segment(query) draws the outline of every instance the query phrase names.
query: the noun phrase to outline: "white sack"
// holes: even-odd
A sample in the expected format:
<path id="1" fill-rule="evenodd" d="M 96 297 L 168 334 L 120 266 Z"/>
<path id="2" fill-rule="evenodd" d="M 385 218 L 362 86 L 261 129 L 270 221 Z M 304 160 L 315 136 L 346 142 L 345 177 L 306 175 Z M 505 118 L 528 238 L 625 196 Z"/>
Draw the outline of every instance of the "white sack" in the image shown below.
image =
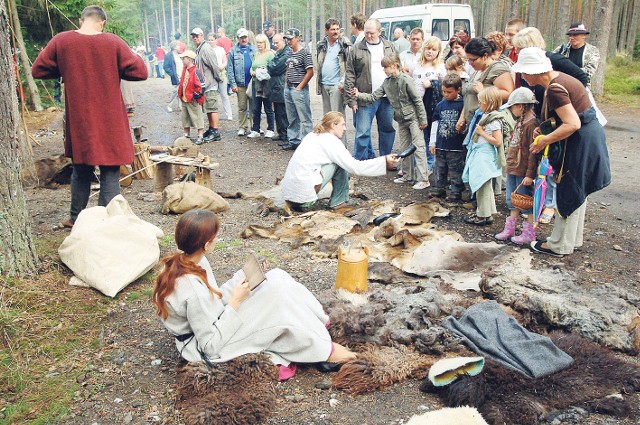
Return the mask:
<path id="1" fill-rule="evenodd" d="M 126 286 L 143 275 L 159 262 L 160 250 L 157 238 L 164 236 L 162 230 L 136 216 L 122 195 L 118 195 L 105 207 L 96 206 L 82 211 L 75 222 L 70 235 L 64 240 L 59 249 L 60 258 L 74 273 L 76 278 L 106 295 L 113 297 Z"/>

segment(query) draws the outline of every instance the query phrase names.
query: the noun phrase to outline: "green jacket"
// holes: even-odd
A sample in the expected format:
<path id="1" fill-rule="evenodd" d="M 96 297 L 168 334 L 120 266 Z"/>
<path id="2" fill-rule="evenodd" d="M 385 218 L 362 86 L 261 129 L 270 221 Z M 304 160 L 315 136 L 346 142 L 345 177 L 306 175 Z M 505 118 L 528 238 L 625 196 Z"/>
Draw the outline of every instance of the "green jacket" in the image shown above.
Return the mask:
<path id="1" fill-rule="evenodd" d="M 366 93 L 372 93 L 371 62 L 371 55 L 367 47 L 366 39 L 363 39 L 361 42 L 357 43 L 349 50 L 345 79 L 345 94 L 346 102 L 349 107 L 356 105 L 357 101 L 349 92 L 353 87 L 357 88 L 359 92 Z M 381 38 L 381 41 L 384 45 L 384 55 L 385 57 L 396 51 L 392 42 Z"/>
<path id="2" fill-rule="evenodd" d="M 358 93 L 358 101 L 367 104 L 371 103 L 381 98 L 386 95 L 394 111 L 394 120 L 400 123 L 416 120 L 421 125 L 427 125 L 428 123 L 423 101 L 416 88 L 414 80 L 403 72 L 396 77 L 390 76 L 385 79 L 382 85 L 374 93 Z"/>
<path id="3" fill-rule="evenodd" d="M 268 87 L 265 88 L 270 94 L 270 101 L 277 103 L 284 103 L 284 93 L 283 89 L 285 80 L 286 68 L 286 61 L 292 53 L 290 46 L 285 46 L 283 50 L 277 51 L 274 57 L 267 65 L 267 71 L 271 77 L 267 82 Z"/>

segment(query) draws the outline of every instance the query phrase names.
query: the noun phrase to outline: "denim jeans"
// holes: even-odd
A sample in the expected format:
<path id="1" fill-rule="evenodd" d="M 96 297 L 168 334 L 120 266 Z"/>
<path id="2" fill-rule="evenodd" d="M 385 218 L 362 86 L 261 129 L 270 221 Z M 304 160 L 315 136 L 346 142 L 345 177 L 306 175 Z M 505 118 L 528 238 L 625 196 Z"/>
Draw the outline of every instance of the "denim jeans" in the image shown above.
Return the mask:
<path id="1" fill-rule="evenodd" d="M 326 164 L 321 167 L 321 173 L 323 177 L 323 181 L 321 186 L 321 190 L 330 180 L 332 183 L 333 188 L 328 206 L 332 208 L 348 201 L 349 197 L 349 173 L 339 166 L 333 163 L 329 164 Z"/>
<path id="2" fill-rule="evenodd" d="M 435 161 L 435 155 L 433 155 L 429 152 L 429 148 L 431 128 L 431 123 L 429 123 L 427 127 L 423 130 L 424 139 L 426 144 L 426 154 L 427 158 L 428 170 L 433 171 L 433 169 Z"/>
<path id="3" fill-rule="evenodd" d="M 253 105 L 253 120 L 252 131 L 260 132 L 261 111 L 264 105 L 264 111 L 266 115 L 267 121 L 267 130 L 274 131 L 274 113 L 271 100 L 268 98 L 256 96 Z"/>
<path id="4" fill-rule="evenodd" d="M 454 196 L 460 196 L 465 188 L 462 178 L 465 162 L 466 152 L 462 151 L 449 151 L 441 149 L 436 149 L 435 173 L 436 179 L 435 189 L 439 189 L 446 190 L 447 185 L 450 185 L 451 191 Z"/>
<path id="5" fill-rule="evenodd" d="M 512 205 L 511 198 L 513 193 L 520 184 L 525 178 L 522 176 L 518 176 L 510 174 L 507 174 L 506 185 L 506 199 L 507 207 L 511 210 L 518 209 Z M 519 187 L 517 193 L 525 195 L 533 196 L 534 188 L 533 183 L 532 185 L 526 186 L 523 185 Z M 520 211 L 525 214 L 533 214 L 532 208 L 527 210 Z"/>
<path id="6" fill-rule="evenodd" d="M 393 127 L 393 110 L 387 98 L 383 98 L 367 105 L 359 105 L 354 118 L 355 125 L 354 158 L 360 160 L 372 159 L 376 157 L 372 144 L 371 137 L 371 129 L 374 116 L 377 121 L 379 139 L 378 150 L 380 156 L 390 154 L 393 148 L 395 136 L 395 130 Z"/>
<path id="7" fill-rule="evenodd" d="M 305 136 L 311 132 L 313 128 L 313 124 L 311 111 L 308 85 L 301 90 L 298 90 L 294 87 L 285 86 L 284 92 L 286 112 L 289 123 L 287 134 L 290 145 L 298 145 Z"/>
<path id="8" fill-rule="evenodd" d="M 544 202 L 544 208 L 551 208 L 555 209 L 557 204 L 556 203 L 556 188 L 557 184 L 554 179 L 553 175 L 546 176 L 547 185 L 547 189 Z"/>
<path id="9" fill-rule="evenodd" d="M 95 167 L 91 165 L 81 164 L 74 164 L 71 179 L 71 197 L 70 218 L 71 222 L 75 222 L 80 212 L 86 208 L 90 197 L 91 187 Z M 120 193 L 120 186 L 119 182 L 120 172 L 120 166 L 99 166 L 100 170 L 100 189 L 98 201 L 98 206 L 105 206 L 116 196 Z"/>

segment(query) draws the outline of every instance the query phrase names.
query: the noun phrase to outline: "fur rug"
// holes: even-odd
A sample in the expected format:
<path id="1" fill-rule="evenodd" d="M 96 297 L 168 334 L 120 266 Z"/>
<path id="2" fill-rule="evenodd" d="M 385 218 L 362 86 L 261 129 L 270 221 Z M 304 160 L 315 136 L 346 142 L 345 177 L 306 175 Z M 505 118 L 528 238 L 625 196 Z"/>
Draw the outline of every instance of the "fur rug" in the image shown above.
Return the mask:
<path id="1" fill-rule="evenodd" d="M 487 359 L 482 373 L 473 377 L 463 376 L 448 386 L 435 388 L 427 378 L 423 382 L 419 390 L 439 394 L 447 405 L 451 407 L 469 405 L 477 408 L 489 424 L 516 424 L 528 425 L 537 423 L 541 418 L 573 406 L 580 406 L 588 411 L 620 416 L 637 415 L 637 407 L 630 401 L 620 396 L 609 397 L 614 394 L 628 394 L 640 391 L 640 367 L 617 358 L 609 351 L 577 335 L 558 333 L 549 335 L 556 345 L 574 358 L 574 363 L 571 367 L 552 375 L 533 380 Z"/>
<path id="2" fill-rule="evenodd" d="M 278 369 L 266 354 L 248 354 L 224 363 L 215 363 L 210 370 L 203 362 L 194 362 L 178 365 L 177 373 L 176 407 L 184 417 L 184 422 L 189 425 L 218 424 L 252 424 L 263 423 L 268 419 L 276 404 L 275 383 L 278 377 Z"/>
<path id="3" fill-rule="evenodd" d="M 427 375 L 429 368 L 435 361 L 434 357 L 425 356 L 415 352 L 406 346 L 388 347 L 377 347 L 369 345 L 355 350 L 359 353 L 357 359 L 344 364 L 332 380 L 333 387 L 353 395 L 362 394 L 385 389 L 395 383 L 401 382 L 409 378 L 421 379 Z"/>
<path id="4" fill-rule="evenodd" d="M 487 423 L 475 408 L 464 406 L 465 407 L 449 408 L 445 408 L 426 413 L 419 415 L 415 415 L 408 421 L 406 425 L 487 425 Z"/>

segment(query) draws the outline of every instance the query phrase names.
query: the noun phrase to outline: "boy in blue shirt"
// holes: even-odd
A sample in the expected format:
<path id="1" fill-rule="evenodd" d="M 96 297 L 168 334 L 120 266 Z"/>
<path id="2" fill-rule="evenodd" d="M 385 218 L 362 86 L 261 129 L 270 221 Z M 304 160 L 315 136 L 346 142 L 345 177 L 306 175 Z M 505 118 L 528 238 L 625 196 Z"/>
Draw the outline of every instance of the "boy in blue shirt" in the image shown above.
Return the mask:
<path id="1" fill-rule="evenodd" d="M 434 112 L 430 138 L 429 149 L 430 153 L 436 155 L 435 166 L 435 186 L 431 188 L 430 195 L 443 198 L 445 196 L 448 183 L 451 191 L 447 200 L 460 200 L 465 186 L 461 179 L 465 164 L 466 151 L 463 145 L 464 135 L 456 130 L 456 125 L 463 108 L 463 100 L 460 94 L 462 82 L 459 75 L 452 73 L 445 76 L 442 82 L 443 99 L 437 105 Z"/>

